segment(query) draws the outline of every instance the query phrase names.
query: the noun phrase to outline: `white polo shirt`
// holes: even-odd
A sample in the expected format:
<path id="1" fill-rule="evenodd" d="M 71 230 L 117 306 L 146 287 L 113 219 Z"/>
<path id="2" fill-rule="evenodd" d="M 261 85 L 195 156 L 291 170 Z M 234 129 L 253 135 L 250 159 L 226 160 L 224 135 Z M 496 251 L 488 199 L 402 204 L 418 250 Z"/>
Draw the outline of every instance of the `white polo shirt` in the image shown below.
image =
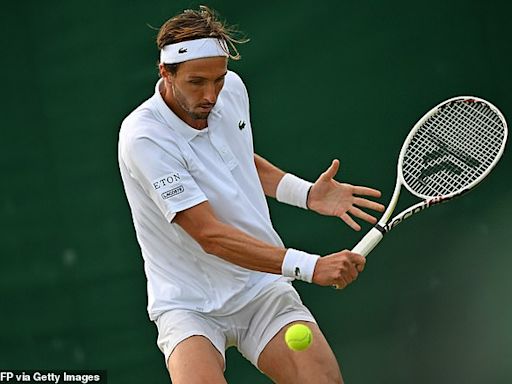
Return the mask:
<path id="1" fill-rule="evenodd" d="M 237 74 L 228 70 L 224 86 L 208 119 L 208 127 L 202 130 L 192 128 L 175 115 L 164 102 L 159 91 L 161 80 L 156 84 L 154 95 L 123 120 L 119 136 L 119 165 L 139 244 L 141 248 L 147 280 L 149 317 L 154 320 L 162 313 L 174 308 L 192 309 L 206 313 L 229 314 L 240 308 L 270 282 L 284 278 L 280 275 L 259 272 L 246 269 L 204 252 L 200 245 L 178 225 L 172 222 L 176 213 L 208 200 L 218 219 L 270 244 L 284 246 L 272 225 L 265 196 L 255 167 L 248 94 L 244 84 Z"/>

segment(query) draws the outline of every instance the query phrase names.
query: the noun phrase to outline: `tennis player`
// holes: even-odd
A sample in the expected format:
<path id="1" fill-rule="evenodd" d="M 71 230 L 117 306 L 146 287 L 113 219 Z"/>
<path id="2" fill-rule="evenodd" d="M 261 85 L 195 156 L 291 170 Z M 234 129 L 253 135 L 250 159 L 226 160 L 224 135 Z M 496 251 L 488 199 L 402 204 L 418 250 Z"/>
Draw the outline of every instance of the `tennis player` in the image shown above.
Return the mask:
<path id="1" fill-rule="evenodd" d="M 148 312 L 158 329 L 158 345 L 162 352 L 173 383 L 224 383 L 225 350 L 233 345 L 253 364 L 274 381 L 281 383 L 342 383 L 342 377 L 335 357 L 309 310 L 304 306 L 290 281 L 297 279 L 324 286 L 344 287 L 354 281 L 364 267 L 365 258 L 345 250 L 322 257 L 299 250 L 285 247 L 272 225 L 265 196 L 325 215 L 338 216 L 356 231 L 360 229 L 354 217 L 373 223 L 377 220 L 360 208 L 383 211 L 382 205 L 360 196 L 380 197 L 380 192 L 374 189 L 343 184 L 334 180 L 340 164 L 337 159 L 313 184 L 282 171 L 254 152 L 247 90 L 238 74 L 227 69 L 228 59 L 239 60 L 237 44 L 244 42 L 234 29 L 221 22 L 213 11 L 202 5 L 198 10 L 187 10 L 168 20 L 158 32 L 157 44 L 160 51 L 159 78 L 153 96 L 139 106 L 122 123 L 119 139 L 119 165 L 137 236 L 141 249 L 147 278 Z M 287 327 L 296 322 L 306 323 L 313 330 L 314 342 L 305 352 L 293 352 L 284 344 L 283 335 Z"/>

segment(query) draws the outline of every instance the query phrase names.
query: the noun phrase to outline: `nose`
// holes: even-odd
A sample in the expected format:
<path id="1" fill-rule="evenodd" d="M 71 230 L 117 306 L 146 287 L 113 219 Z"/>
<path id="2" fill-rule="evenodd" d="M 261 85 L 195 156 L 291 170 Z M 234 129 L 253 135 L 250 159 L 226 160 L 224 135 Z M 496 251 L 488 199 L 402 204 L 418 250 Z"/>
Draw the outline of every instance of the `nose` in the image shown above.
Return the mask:
<path id="1" fill-rule="evenodd" d="M 205 98 L 203 99 L 209 103 L 214 104 L 216 101 L 217 95 L 215 87 L 216 86 L 212 83 L 208 83 L 205 88 L 203 97 Z"/>

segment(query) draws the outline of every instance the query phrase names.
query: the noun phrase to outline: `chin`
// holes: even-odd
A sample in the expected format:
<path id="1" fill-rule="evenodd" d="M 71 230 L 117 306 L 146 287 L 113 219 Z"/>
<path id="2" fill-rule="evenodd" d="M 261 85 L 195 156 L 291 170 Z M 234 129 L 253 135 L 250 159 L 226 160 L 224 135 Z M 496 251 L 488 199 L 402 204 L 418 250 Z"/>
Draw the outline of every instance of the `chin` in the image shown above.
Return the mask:
<path id="1" fill-rule="evenodd" d="M 208 118 L 209 114 L 209 112 L 205 113 L 190 113 L 191 118 L 195 120 L 206 120 Z"/>

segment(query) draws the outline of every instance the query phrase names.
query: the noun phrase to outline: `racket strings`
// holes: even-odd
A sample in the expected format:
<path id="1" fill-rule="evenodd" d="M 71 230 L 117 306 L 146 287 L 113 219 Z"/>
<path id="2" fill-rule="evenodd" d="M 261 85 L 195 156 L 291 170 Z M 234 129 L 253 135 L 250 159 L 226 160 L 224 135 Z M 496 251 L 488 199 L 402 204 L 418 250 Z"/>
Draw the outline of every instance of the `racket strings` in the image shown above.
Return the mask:
<path id="1" fill-rule="evenodd" d="M 477 128 L 477 132 L 471 131 L 472 134 L 467 137 L 468 141 L 466 146 L 471 150 L 482 156 L 482 160 L 489 159 L 489 157 L 485 157 L 486 153 L 482 150 L 481 146 L 477 145 L 480 131 L 479 127 L 483 126 L 486 130 L 490 130 L 491 134 L 486 137 L 491 143 L 493 148 L 499 149 L 503 140 L 503 126 L 499 127 L 500 119 L 498 122 L 491 120 L 489 116 L 482 112 L 483 106 L 480 106 L 476 108 L 468 113 L 467 109 L 463 109 L 461 108 L 448 111 L 449 116 L 439 116 L 446 123 L 450 123 L 450 121 L 458 120 L 462 127 L 463 132 Z M 498 116 L 489 109 L 483 112 L 493 113 L 496 118 Z M 472 114 L 470 112 L 476 112 Z"/>
<path id="2" fill-rule="evenodd" d="M 444 152 L 448 152 L 450 159 L 445 159 L 429 170 L 438 171 L 445 174 L 441 182 L 436 181 L 436 193 L 444 192 L 438 188 L 448 185 L 459 189 L 473 181 L 478 176 L 471 168 L 478 172 L 477 167 L 483 164 L 484 170 L 492 161 L 485 165 L 486 156 L 489 154 L 483 152 L 478 144 L 480 140 L 480 136 L 475 128 L 487 125 L 478 116 L 470 113 L 464 108 L 446 109 L 446 114 L 439 114 L 438 118 L 440 123 L 450 128 L 443 131 L 439 131 L 439 138 L 434 137 L 433 133 L 429 133 L 430 138 L 437 146 L 443 146 Z M 453 132 L 455 124 L 459 124 L 458 131 Z M 429 175 L 422 174 L 422 180 Z M 465 135 L 459 135 L 461 131 Z"/>
<path id="3" fill-rule="evenodd" d="M 430 140 L 440 148 L 429 152 L 439 157 L 449 154 L 451 159 L 436 162 L 434 165 L 427 169 L 431 173 L 422 173 L 419 181 L 421 181 L 425 184 L 424 179 L 438 172 L 445 171 L 445 177 L 440 181 L 433 178 L 430 182 L 436 185 L 435 191 L 437 195 L 442 191 L 442 187 L 446 184 L 452 185 L 457 184 L 456 175 L 460 176 L 462 184 L 466 184 L 472 181 L 472 173 L 468 167 L 472 165 L 475 166 L 480 162 L 474 157 L 485 160 L 481 154 L 475 153 L 467 154 L 463 151 L 479 148 L 478 144 L 479 136 L 475 135 L 474 128 L 479 126 L 475 124 L 488 125 L 486 123 L 463 108 L 449 108 L 444 111 L 425 123 L 425 127 Z M 432 130 L 436 128 L 438 123 L 449 129 L 439 130 Z M 460 124 L 459 131 L 454 131 L 454 124 Z M 456 134 L 461 132 L 461 128 L 465 135 Z M 425 164 L 425 156 L 422 156 L 423 162 Z M 438 137 L 433 133 L 439 133 Z M 421 145 L 421 139 L 417 142 Z"/>
<path id="4" fill-rule="evenodd" d="M 486 103 L 462 100 L 457 100 L 442 107 L 432 116 L 426 120 L 413 136 L 405 152 L 402 165 L 402 171 L 404 179 L 411 192 L 426 196 L 437 196 L 450 194 L 464 189 L 481 176 L 491 167 L 495 159 L 499 154 L 505 138 L 505 125 L 499 116 Z"/>
<path id="5" fill-rule="evenodd" d="M 466 166 L 477 166 L 482 164 L 485 169 L 491 164 L 498 152 L 503 139 L 503 134 L 499 140 L 496 136 L 491 134 L 486 137 L 491 147 L 484 148 L 479 144 L 482 138 L 478 129 L 475 133 L 474 129 L 482 125 L 487 129 L 494 130 L 494 133 L 499 133 L 494 126 L 488 124 L 483 120 L 474 115 L 468 114 L 466 110 L 452 110 L 448 112 L 448 116 L 440 116 L 441 120 L 446 124 L 458 119 L 462 127 L 462 132 L 471 132 L 463 137 L 464 142 L 458 141 L 455 145 L 459 148 L 464 145 L 468 153 L 470 153 L 469 158 L 463 156 L 460 160 L 464 161 Z M 470 181 L 471 171 L 463 175 Z M 450 140 L 446 136 L 446 132 L 442 132 L 445 139 Z M 489 150 L 495 148 L 495 153 Z"/>

